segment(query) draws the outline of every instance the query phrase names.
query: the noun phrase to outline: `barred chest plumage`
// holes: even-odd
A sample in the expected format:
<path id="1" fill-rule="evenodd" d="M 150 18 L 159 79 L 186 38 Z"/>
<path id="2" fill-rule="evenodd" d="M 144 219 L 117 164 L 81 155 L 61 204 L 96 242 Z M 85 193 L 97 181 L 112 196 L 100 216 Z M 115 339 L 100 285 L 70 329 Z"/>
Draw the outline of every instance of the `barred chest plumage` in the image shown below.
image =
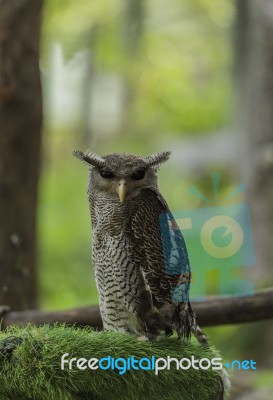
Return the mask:
<path id="1" fill-rule="evenodd" d="M 93 266 L 95 273 L 96 285 L 98 290 L 100 307 L 104 329 L 143 334 L 142 329 L 135 314 L 129 311 L 127 306 L 124 300 L 124 296 L 120 289 L 120 284 L 117 280 L 113 271 L 119 269 L 122 280 L 122 270 L 133 268 L 130 264 L 129 250 L 130 246 L 128 239 L 125 235 L 125 229 L 133 206 L 132 201 L 125 204 L 118 202 L 110 202 L 102 196 L 94 198 L 91 194 L 90 196 L 90 207 L 93 230 L 92 239 L 92 256 Z M 124 290 L 130 292 L 138 289 L 129 285 L 124 282 Z M 134 203 L 138 199 L 133 199 Z"/>

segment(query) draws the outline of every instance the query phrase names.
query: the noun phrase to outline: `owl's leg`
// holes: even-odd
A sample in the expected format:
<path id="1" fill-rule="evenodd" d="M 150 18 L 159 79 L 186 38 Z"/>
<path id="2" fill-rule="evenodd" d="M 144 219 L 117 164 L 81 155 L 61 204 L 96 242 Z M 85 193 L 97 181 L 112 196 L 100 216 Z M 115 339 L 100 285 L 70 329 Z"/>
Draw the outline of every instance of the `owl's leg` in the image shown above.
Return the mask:
<path id="1" fill-rule="evenodd" d="M 171 336 L 173 333 L 173 328 L 176 328 L 177 331 L 179 336 L 183 336 L 182 333 L 182 327 L 183 323 L 180 319 L 178 307 L 180 307 L 180 305 L 176 303 L 166 303 L 168 304 L 164 304 L 158 308 L 160 314 L 164 322 L 164 324 L 165 332 L 166 336 Z"/>
<path id="2" fill-rule="evenodd" d="M 162 302 L 160 305 L 158 304 L 157 303 L 158 311 L 162 319 L 164 324 L 164 328 L 166 336 L 171 336 L 173 333 L 174 321 L 173 317 L 174 315 L 174 311 L 175 307 L 173 303 L 162 304 Z"/>
<path id="3" fill-rule="evenodd" d="M 154 308 L 144 313 L 141 318 L 142 322 L 140 322 L 143 327 L 144 335 L 150 341 L 155 340 L 160 333 L 164 328 L 164 324 L 163 320 L 161 316 L 156 308 Z"/>
<path id="4" fill-rule="evenodd" d="M 173 335 L 173 331 L 172 327 L 166 324 L 165 325 L 165 335 L 168 337 Z"/>
<path id="5" fill-rule="evenodd" d="M 159 312 L 163 319 L 165 326 L 165 331 L 166 335 L 170 335 L 172 332 L 172 328 L 176 328 L 177 333 L 179 339 L 189 339 L 192 332 L 199 342 L 201 344 L 205 347 L 209 347 L 208 341 L 206 336 L 197 323 L 196 316 L 193 311 L 189 302 L 185 302 L 183 303 L 175 303 L 165 304 L 159 308 Z"/>
<path id="6" fill-rule="evenodd" d="M 191 331 L 191 317 L 189 308 L 187 303 L 169 303 L 165 304 L 159 308 L 159 312 L 163 319 L 165 326 L 165 332 L 167 336 L 171 336 L 173 328 L 175 328 L 178 334 L 178 338 L 187 339 L 190 337 Z"/>

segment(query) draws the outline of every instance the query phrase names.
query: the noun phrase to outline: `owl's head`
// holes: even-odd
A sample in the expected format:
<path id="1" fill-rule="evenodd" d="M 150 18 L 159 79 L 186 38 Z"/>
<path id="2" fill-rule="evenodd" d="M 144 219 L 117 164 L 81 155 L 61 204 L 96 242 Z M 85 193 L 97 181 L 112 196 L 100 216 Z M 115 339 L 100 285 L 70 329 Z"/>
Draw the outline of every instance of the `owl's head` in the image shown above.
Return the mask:
<path id="1" fill-rule="evenodd" d="M 156 153 L 146 157 L 142 157 L 129 154 L 123 154 L 115 153 L 100 157 L 94 153 L 88 152 L 84 153 L 80 151 L 74 151 L 73 155 L 88 164 L 90 168 L 90 178 L 89 189 L 93 193 L 102 194 L 109 199 L 118 200 L 122 203 L 136 194 L 142 189 L 147 188 L 157 188 L 157 171 L 161 164 L 169 159 L 170 153 L 167 151 Z"/>

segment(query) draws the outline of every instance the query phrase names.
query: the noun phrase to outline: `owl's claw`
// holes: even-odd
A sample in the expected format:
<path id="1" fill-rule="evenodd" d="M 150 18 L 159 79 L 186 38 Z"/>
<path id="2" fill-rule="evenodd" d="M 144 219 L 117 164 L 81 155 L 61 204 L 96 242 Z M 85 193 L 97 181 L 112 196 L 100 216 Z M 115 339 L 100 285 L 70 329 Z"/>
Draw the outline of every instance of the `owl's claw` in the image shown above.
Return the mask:
<path id="1" fill-rule="evenodd" d="M 139 336 L 137 339 L 137 340 L 145 342 L 143 341 L 150 341 L 148 337 L 143 335 L 144 336 Z"/>

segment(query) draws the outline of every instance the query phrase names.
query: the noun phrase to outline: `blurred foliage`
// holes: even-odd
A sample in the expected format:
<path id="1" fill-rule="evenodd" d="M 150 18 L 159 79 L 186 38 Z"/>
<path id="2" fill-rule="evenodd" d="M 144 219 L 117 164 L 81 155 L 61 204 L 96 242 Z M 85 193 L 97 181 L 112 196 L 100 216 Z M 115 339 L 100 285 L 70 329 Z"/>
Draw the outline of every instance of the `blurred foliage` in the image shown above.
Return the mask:
<path id="1" fill-rule="evenodd" d="M 130 91 L 131 100 L 128 104 L 125 98 L 126 114 L 126 122 L 123 128 L 127 129 L 133 126 L 137 133 L 157 135 L 169 131 L 173 134 L 204 132 L 221 127 L 228 121 L 230 112 L 230 68 L 231 62 L 230 41 L 230 30 L 234 12 L 232 0 L 186 0 L 182 3 L 177 0 L 151 0 L 144 2 L 143 21 L 139 22 L 144 26 L 142 34 L 137 39 L 139 46 L 131 51 L 125 21 L 128 1 L 109 1 L 93 2 L 82 0 L 76 2 L 60 0 L 47 0 L 44 16 L 42 65 L 47 65 L 53 42 L 60 43 L 67 59 L 81 49 L 90 48 L 95 71 L 102 73 L 112 72 L 122 77 L 126 90 Z"/>

